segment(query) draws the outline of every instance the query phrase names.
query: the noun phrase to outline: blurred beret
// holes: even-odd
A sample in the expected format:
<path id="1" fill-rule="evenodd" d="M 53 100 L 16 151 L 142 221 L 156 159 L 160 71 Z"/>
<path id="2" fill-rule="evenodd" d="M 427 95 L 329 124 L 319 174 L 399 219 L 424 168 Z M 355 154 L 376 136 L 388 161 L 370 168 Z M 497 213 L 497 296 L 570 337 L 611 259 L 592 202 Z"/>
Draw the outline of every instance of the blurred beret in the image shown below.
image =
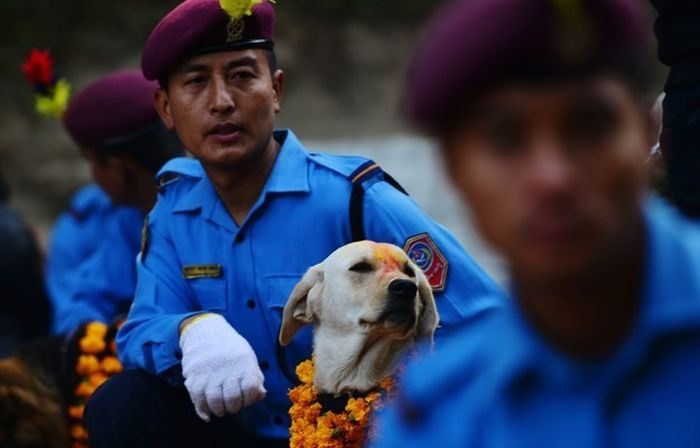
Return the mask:
<path id="1" fill-rule="evenodd" d="M 179 64 L 193 55 L 247 48 L 273 48 L 273 42 L 275 23 L 275 12 L 271 4 L 266 0 L 254 7 L 251 15 L 242 17 L 242 34 L 232 41 L 227 30 L 230 18 L 220 5 L 219 0 L 186 0 L 174 9 L 160 21 L 150 35 L 143 50 L 141 63 L 144 76 L 151 80 L 163 79 Z"/>
<path id="2" fill-rule="evenodd" d="M 130 136 L 158 122 L 159 117 L 155 109 L 153 97 L 157 87 L 157 83 L 145 80 L 140 70 L 125 70 L 98 79 L 80 91 L 71 99 L 63 119 L 63 124 L 75 142 L 82 146 L 95 149 L 112 141 Z"/>
<path id="3" fill-rule="evenodd" d="M 439 132 L 449 124 L 475 94 L 498 83 L 521 79 L 538 79 L 567 74 L 574 75 L 609 66 L 625 64 L 632 66 L 632 59 L 642 60 L 648 57 L 651 27 L 639 0 L 452 0 L 439 9 L 420 36 L 409 66 L 402 97 L 403 114 L 415 125 L 427 132 Z"/>

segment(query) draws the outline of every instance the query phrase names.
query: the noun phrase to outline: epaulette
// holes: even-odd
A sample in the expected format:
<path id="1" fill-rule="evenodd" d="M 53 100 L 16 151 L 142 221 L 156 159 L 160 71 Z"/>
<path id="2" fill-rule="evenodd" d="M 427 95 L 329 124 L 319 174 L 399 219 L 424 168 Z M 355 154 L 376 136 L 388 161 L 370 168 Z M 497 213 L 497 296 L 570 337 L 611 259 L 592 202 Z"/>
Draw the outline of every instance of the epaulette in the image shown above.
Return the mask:
<path id="1" fill-rule="evenodd" d="M 193 158 L 185 157 L 179 157 L 170 160 L 161 168 L 156 177 L 156 180 L 158 191 L 162 191 L 166 186 L 179 180 L 182 176 L 194 178 L 202 178 L 205 174 L 200 162 Z"/>
<path id="2" fill-rule="evenodd" d="M 360 166 L 369 161 L 366 157 L 339 155 L 324 153 L 317 153 L 313 152 L 309 154 L 311 161 L 328 169 L 341 175 L 342 177 L 347 178 Z"/>
<path id="3" fill-rule="evenodd" d="M 365 186 L 369 180 L 380 181 L 385 181 L 404 194 L 408 195 L 407 191 L 390 175 L 383 170 L 378 164 L 368 159 L 347 176 L 352 185 L 349 209 L 350 222 L 352 241 L 361 241 L 366 239 L 364 228 L 364 204 Z"/>

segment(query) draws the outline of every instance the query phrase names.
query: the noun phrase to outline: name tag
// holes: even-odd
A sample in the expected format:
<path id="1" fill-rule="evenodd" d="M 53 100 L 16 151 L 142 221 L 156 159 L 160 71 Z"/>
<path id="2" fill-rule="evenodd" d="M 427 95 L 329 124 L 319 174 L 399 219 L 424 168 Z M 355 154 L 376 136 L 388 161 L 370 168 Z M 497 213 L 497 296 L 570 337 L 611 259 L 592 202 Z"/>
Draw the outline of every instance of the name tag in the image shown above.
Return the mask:
<path id="1" fill-rule="evenodd" d="M 213 277 L 220 277 L 222 273 L 222 266 L 219 264 L 208 264 L 204 265 L 188 265 L 182 267 L 182 273 L 184 278 L 187 279 L 208 278 Z"/>

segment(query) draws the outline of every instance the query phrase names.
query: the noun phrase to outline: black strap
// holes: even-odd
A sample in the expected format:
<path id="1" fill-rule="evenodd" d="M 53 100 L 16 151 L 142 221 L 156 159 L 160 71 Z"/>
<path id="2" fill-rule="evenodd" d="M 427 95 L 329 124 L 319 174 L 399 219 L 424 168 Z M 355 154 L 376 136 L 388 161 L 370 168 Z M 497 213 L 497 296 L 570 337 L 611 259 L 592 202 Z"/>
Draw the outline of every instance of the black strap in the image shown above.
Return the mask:
<path id="1" fill-rule="evenodd" d="M 296 386 L 302 383 L 301 382 L 295 373 L 291 371 L 287 363 L 286 356 L 286 352 L 284 347 L 280 343 L 278 339 L 276 342 L 276 349 L 275 354 L 276 360 L 283 374 L 292 384 Z"/>
<path id="2" fill-rule="evenodd" d="M 404 194 L 408 195 L 405 189 L 391 176 L 382 170 L 380 166 L 370 159 L 360 166 L 348 176 L 352 184 L 349 207 L 349 213 L 352 242 L 366 240 L 364 228 L 364 200 L 365 190 L 363 185 L 365 181 L 376 176 L 380 176 L 382 180 L 388 183 Z"/>

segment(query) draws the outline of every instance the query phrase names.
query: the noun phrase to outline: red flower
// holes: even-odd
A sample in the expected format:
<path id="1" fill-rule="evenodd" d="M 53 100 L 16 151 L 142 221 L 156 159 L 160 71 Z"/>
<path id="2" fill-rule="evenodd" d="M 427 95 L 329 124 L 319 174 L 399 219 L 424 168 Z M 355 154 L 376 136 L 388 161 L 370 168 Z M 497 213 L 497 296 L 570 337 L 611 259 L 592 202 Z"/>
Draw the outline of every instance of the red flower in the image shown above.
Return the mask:
<path id="1" fill-rule="evenodd" d="M 48 50 L 41 51 L 36 49 L 32 49 L 26 61 L 21 67 L 28 81 L 33 84 L 49 85 L 53 79 L 53 61 Z"/>

